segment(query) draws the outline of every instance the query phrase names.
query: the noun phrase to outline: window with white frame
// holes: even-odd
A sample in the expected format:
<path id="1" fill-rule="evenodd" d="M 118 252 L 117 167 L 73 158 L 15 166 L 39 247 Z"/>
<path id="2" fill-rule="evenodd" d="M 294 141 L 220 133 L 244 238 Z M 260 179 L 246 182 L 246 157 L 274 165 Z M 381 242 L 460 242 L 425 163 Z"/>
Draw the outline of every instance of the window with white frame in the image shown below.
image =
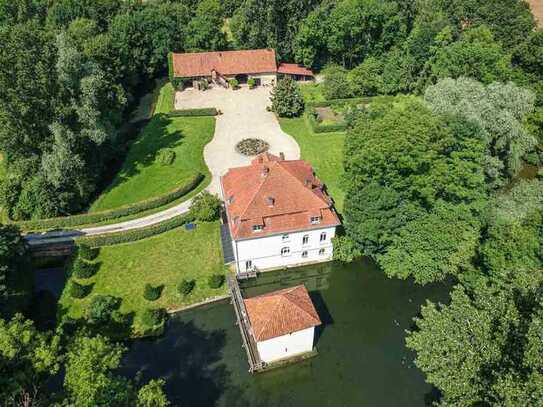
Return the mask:
<path id="1" fill-rule="evenodd" d="M 254 233 L 255 232 L 259 232 L 262 231 L 263 227 L 262 225 L 253 225 L 252 229 Z"/>
<path id="2" fill-rule="evenodd" d="M 304 235 L 302 240 L 302 244 L 305 245 L 307 245 L 309 241 L 309 235 Z"/>
<path id="3" fill-rule="evenodd" d="M 289 234 L 283 234 L 282 237 L 282 241 L 284 242 L 289 240 Z"/>
<path id="4" fill-rule="evenodd" d="M 326 241 L 327 236 L 326 232 L 322 232 L 320 235 L 320 242 L 322 242 Z"/>
<path id="5" fill-rule="evenodd" d="M 290 255 L 290 248 L 288 247 L 283 247 L 281 250 L 281 254 L 282 256 L 286 256 Z"/>
<path id="6" fill-rule="evenodd" d="M 311 216 L 310 220 L 311 224 L 316 224 L 320 223 L 320 216 Z"/>
<path id="7" fill-rule="evenodd" d="M 319 255 L 321 255 L 321 256 L 325 254 L 325 249 L 323 248 L 322 247 L 319 251 Z"/>
<path id="8" fill-rule="evenodd" d="M 307 258 L 308 256 L 308 251 L 303 251 L 301 257 L 303 258 Z"/>

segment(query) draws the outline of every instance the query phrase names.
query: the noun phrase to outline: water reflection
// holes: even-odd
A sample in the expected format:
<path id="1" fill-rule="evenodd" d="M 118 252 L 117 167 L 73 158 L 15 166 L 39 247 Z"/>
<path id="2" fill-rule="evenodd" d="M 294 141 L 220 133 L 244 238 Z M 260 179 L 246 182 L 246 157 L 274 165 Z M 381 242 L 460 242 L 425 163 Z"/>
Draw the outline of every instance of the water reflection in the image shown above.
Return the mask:
<path id="1" fill-rule="evenodd" d="M 429 406 L 433 397 L 431 387 L 426 384 L 421 373 L 413 364 L 413 356 L 404 346 L 405 331 L 425 300 L 447 301 L 447 285 L 416 286 L 412 282 L 388 279 L 368 261 L 360 261 L 349 265 L 333 264 L 307 267 L 286 272 L 269 273 L 243 284 L 243 292 L 246 297 L 304 283 L 308 289 L 323 323 L 317 339 L 318 356 L 299 364 L 253 376 L 247 372 L 248 365 L 231 305 L 226 302 L 178 314 L 172 320 L 165 336 L 159 339 L 137 341 L 133 344 L 124 361 L 123 373 L 129 376 L 141 375 L 144 380 L 163 375 L 167 381 L 167 392 L 175 405 L 192 406 L 282 406 Z"/>

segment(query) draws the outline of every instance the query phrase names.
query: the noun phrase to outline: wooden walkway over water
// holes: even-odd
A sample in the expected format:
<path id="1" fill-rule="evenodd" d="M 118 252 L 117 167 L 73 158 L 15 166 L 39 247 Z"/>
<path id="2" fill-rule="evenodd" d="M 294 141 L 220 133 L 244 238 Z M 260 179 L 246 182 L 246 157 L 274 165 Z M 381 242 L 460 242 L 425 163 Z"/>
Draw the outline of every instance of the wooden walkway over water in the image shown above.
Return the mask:
<path id="1" fill-rule="evenodd" d="M 237 279 L 234 275 L 228 275 L 227 280 L 231 296 L 231 301 L 236 314 L 237 324 L 239 327 L 243 343 L 242 347 L 246 350 L 249 366 L 249 372 L 253 373 L 262 370 L 266 365 L 261 361 L 255 340 L 253 335 L 251 326 Z"/>

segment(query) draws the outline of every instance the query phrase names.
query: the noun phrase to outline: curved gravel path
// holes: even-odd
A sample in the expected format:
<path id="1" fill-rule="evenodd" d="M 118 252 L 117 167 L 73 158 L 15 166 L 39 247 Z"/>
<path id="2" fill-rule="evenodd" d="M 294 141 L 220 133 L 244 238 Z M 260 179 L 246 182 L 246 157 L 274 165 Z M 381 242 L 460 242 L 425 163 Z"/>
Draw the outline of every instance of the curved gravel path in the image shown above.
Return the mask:
<path id="1" fill-rule="evenodd" d="M 286 159 L 300 159 L 300 148 L 293 138 L 282 131 L 274 114 L 266 111 L 266 106 L 270 105 L 270 87 L 262 87 L 254 89 L 242 88 L 234 91 L 230 89 L 216 88 L 203 92 L 188 89 L 176 94 L 175 107 L 179 109 L 206 107 L 217 107 L 223 114 L 216 117 L 216 125 L 214 139 L 204 147 L 204 159 L 212 175 L 211 184 L 205 189 L 220 196 L 220 177 L 231 167 L 243 166 L 250 164 L 251 158 L 240 154 L 235 149 L 235 145 L 242 139 L 251 137 L 263 139 L 269 143 L 270 147 L 269 151 L 274 154 L 284 153 Z M 150 226 L 188 212 L 192 200 L 187 200 L 171 208 L 144 217 L 109 225 L 71 230 L 29 234 L 24 237 L 31 246 L 45 245 L 65 242 L 79 236 L 89 236 L 120 232 Z"/>

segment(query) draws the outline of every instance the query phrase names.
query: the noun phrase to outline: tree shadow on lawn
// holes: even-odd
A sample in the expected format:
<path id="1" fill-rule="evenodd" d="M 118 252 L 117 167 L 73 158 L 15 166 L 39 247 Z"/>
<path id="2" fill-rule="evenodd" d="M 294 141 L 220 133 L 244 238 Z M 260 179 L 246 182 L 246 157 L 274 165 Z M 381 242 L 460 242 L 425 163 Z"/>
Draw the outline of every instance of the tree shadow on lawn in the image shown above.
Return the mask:
<path id="1" fill-rule="evenodd" d="M 172 123 L 172 119 L 164 114 L 157 114 L 153 118 L 147 125 L 140 136 L 131 145 L 124 163 L 119 172 L 110 185 L 101 192 L 105 194 L 111 190 L 129 180 L 140 173 L 143 168 L 152 166 L 155 162 L 159 151 L 165 148 L 170 148 L 174 149 L 183 143 L 184 135 L 181 130 L 168 131 L 168 126 Z"/>
<path id="2" fill-rule="evenodd" d="M 223 349 L 226 343 L 226 332 L 221 329 L 210 331 L 205 331 L 195 326 L 193 321 L 184 322 L 176 320 L 176 324 L 169 325 L 167 334 L 159 339 L 145 340 L 139 340 L 133 343 L 123 361 L 120 373 L 128 377 L 136 377 L 142 384 L 154 378 L 163 377 L 166 381 L 165 390 L 173 405 L 199 406 L 204 407 L 216 405 L 226 389 L 236 391 L 230 381 L 230 374 L 225 364 L 221 362 Z"/>

